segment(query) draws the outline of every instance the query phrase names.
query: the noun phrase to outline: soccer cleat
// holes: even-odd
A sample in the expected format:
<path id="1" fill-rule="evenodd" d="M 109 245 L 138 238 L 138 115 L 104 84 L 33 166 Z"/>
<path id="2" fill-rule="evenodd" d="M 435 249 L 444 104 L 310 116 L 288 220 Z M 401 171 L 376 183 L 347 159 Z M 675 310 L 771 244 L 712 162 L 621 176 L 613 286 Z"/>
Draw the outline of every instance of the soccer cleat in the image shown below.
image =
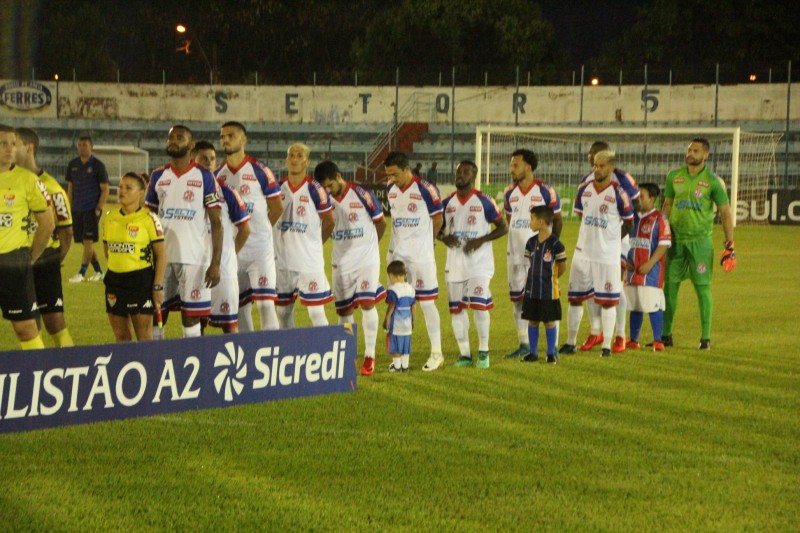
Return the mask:
<path id="1" fill-rule="evenodd" d="M 665 346 L 663 342 L 655 341 L 654 341 L 652 345 L 654 351 L 665 351 Z"/>
<path id="2" fill-rule="evenodd" d="M 389 367 L 388 370 L 391 373 L 397 373 L 405 371 L 400 367 L 396 367 L 393 362 Z"/>
<path id="3" fill-rule="evenodd" d="M 613 344 L 612 345 L 612 353 L 620 353 L 625 351 L 626 345 L 625 338 L 621 336 L 616 336 Z"/>
<path id="4" fill-rule="evenodd" d="M 558 355 L 554 353 L 555 354 L 548 354 L 546 359 L 547 363 L 552 364 L 556 364 L 558 359 Z"/>
<path id="5" fill-rule="evenodd" d="M 698 348 L 700 350 L 710 350 L 711 348 L 710 343 L 710 339 L 700 339 L 700 344 Z"/>
<path id="6" fill-rule="evenodd" d="M 437 370 L 441 366 L 444 361 L 444 357 L 440 354 L 431 354 L 429 358 L 425 364 L 422 368 L 422 370 L 428 372 Z"/>
<path id="7" fill-rule="evenodd" d="M 673 340 L 672 335 L 662 335 L 662 341 L 661 341 L 665 347 L 672 347 L 673 345 Z"/>
<path id="8" fill-rule="evenodd" d="M 632 340 L 628 340 L 626 344 L 626 348 L 633 349 L 639 349 L 641 346 L 639 342 L 637 341 Z"/>
<path id="9" fill-rule="evenodd" d="M 530 347 L 526 344 L 520 344 L 520 346 L 515 350 L 509 353 L 504 356 L 506 358 L 517 358 L 522 357 L 526 355 L 530 352 Z"/>
<path id="10" fill-rule="evenodd" d="M 104 274 L 100 272 L 97 272 L 87 279 L 87 281 L 92 282 L 98 282 L 103 280 L 104 278 Z"/>
<path id="11" fill-rule="evenodd" d="M 559 350 L 558 354 L 574 354 L 578 351 L 577 350 L 575 345 L 568 344 L 564 344 Z"/>
<path id="12" fill-rule="evenodd" d="M 611 350 L 607 348 L 602 348 L 601 355 L 601 357 L 605 358 L 607 357 L 611 357 Z"/>
<path id="13" fill-rule="evenodd" d="M 80 283 L 85 281 L 85 277 L 79 273 L 78 273 L 71 277 L 67 280 L 71 283 Z"/>
<path id="14" fill-rule="evenodd" d="M 580 351 L 587 351 L 591 350 L 595 346 L 601 344 L 604 340 L 603 334 L 597 335 L 591 334 L 587 339 L 580 347 Z"/>
<path id="15" fill-rule="evenodd" d="M 490 357 L 488 351 L 478 351 L 478 359 L 476 365 L 477 368 L 486 369 L 490 368 Z"/>
<path id="16" fill-rule="evenodd" d="M 455 367 L 472 367 L 473 365 L 473 361 L 471 357 L 463 356 L 453 363 L 454 368 Z"/>
<path id="17" fill-rule="evenodd" d="M 530 363 L 537 362 L 538 360 L 538 354 L 534 353 L 529 353 L 529 354 L 522 358 L 521 361 Z"/>
<path id="18" fill-rule="evenodd" d="M 374 374 L 375 366 L 375 361 L 374 357 L 365 357 L 363 364 L 360 370 L 360 374 L 363 376 L 369 376 Z"/>

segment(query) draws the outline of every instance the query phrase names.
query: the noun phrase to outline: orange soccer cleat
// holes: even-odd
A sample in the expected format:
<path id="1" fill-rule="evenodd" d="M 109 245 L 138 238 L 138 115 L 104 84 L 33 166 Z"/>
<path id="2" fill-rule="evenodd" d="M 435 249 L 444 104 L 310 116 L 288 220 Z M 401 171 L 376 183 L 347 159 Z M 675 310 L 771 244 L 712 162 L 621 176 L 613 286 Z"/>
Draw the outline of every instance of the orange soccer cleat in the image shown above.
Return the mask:
<path id="1" fill-rule="evenodd" d="M 360 372 L 362 376 L 369 376 L 374 374 L 375 368 L 375 357 L 365 357 Z"/>
<path id="2" fill-rule="evenodd" d="M 582 351 L 590 351 L 593 347 L 602 343 L 604 339 L 603 335 L 597 335 L 591 334 L 583 344 L 578 348 Z"/>
<path id="3" fill-rule="evenodd" d="M 620 336 L 616 336 L 613 344 L 612 345 L 612 353 L 620 353 L 625 351 L 626 347 L 626 342 L 624 337 Z"/>

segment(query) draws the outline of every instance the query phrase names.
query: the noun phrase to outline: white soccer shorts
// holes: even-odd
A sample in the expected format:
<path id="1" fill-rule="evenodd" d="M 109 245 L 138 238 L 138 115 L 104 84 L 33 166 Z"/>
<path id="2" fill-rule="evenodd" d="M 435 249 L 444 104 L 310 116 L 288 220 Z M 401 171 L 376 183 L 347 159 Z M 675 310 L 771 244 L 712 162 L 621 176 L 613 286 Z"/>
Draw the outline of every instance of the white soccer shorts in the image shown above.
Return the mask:
<path id="1" fill-rule="evenodd" d="M 490 278 L 475 278 L 457 282 L 447 282 L 447 287 L 450 313 L 455 314 L 460 312 L 465 309 L 470 308 L 474 310 L 488 310 L 494 307 L 490 286 Z"/>
<path id="2" fill-rule="evenodd" d="M 649 313 L 657 311 L 663 311 L 665 308 L 665 299 L 663 290 L 657 287 L 637 285 L 626 285 L 624 289 L 627 300 L 628 310 Z"/>
<path id="3" fill-rule="evenodd" d="M 211 308 L 211 289 L 205 286 L 205 276 L 208 265 L 193 265 L 177 263 L 167 263 L 164 282 L 165 302 L 173 303 L 180 305 L 181 315 L 198 317 L 209 316 Z"/>
<path id="4" fill-rule="evenodd" d="M 333 289 L 337 315 L 350 315 L 355 308 L 364 305 L 374 305 L 386 297 L 386 292 L 380 281 L 380 264 L 375 264 L 344 273 L 339 267 L 333 266 Z"/>
<path id="5" fill-rule="evenodd" d="M 573 258 L 570 273 L 568 292 L 569 302 L 576 303 L 593 298 L 598 305 L 616 305 L 619 301 L 622 288 L 621 273 L 621 268 L 618 262 L 611 264 L 596 263 L 580 258 Z"/>
<path id="6" fill-rule="evenodd" d="M 284 306 L 293 303 L 299 295 L 301 303 L 306 306 L 323 305 L 333 300 L 333 295 L 328 281 L 324 271 L 312 273 L 302 273 L 297 271 L 277 270 L 277 305 Z"/>

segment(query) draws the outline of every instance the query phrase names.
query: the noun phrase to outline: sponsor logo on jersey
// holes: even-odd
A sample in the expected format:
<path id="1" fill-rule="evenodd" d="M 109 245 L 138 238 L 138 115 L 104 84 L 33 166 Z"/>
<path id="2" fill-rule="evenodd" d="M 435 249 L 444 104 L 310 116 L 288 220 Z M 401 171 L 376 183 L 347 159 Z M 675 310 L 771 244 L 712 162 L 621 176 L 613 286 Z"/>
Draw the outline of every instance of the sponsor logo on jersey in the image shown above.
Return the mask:
<path id="1" fill-rule="evenodd" d="M 474 225 L 477 223 L 477 219 L 474 215 L 470 215 L 467 219 L 467 223 L 470 225 Z"/>
<path id="2" fill-rule="evenodd" d="M 296 212 L 298 216 L 305 216 L 306 212 L 306 207 L 301 205 L 296 208 Z"/>
<path id="3" fill-rule="evenodd" d="M 603 214 L 607 214 L 609 209 L 608 206 L 609 205 L 603 204 L 599 207 L 599 211 Z"/>
<path id="4" fill-rule="evenodd" d="M 397 196 L 398 195 L 394 192 L 392 192 L 388 194 L 388 198 L 391 199 L 395 199 Z"/>
<path id="5" fill-rule="evenodd" d="M 607 202 L 611 203 L 615 203 L 616 199 L 614 196 L 611 196 L 607 195 L 605 196 L 604 197 L 604 201 Z"/>
<path id="6" fill-rule="evenodd" d="M 357 222 L 359 218 L 358 215 L 358 213 L 354 212 L 350 212 L 348 215 L 348 220 L 351 222 Z"/>
<path id="7" fill-rule="evenodd" d="M 255 175 L 251 174 L 244 174 L 241 176 L 241 180 L 244 181 L 257 181 Z"/>
<path id="8" fill-rule="evenodd" d="M 360 238 L 364 236 L 364 228 L 360 227 L 348 229 L 339 230 L 333 231 L 332 237 L 334 241 L 347 240 L 351 240 Z"/>
<path id="9" fill-rule="evenodd" d="M 299 201 L 303 203 L 310 203 L 309 197 L 305 195 L 301 195 L 299 198 Z"/>
<path id="10" fill-rule="evenodd" d="M 703 191 L 696 189 L 693 194 L 694 194 L 695 198 L 699 198 L 698 199 L 702 198 L 703 194 Z"/>
<path id="11" fill-rule="evenodd" d="M 673 183 L 676 184 L 684 183 L 685 181 L 685 179 L 683 178 L 678 178 L 674 179 Z"/>
<path id="12" fill-rule="evenodd" d="M 583 219 L 585 225 L 605 229 L 608 227 L 608 221 L 600 217 L 587 216 Z"/>
<path id="13" fill-rule="evenodd" d="M 184 192 L 183 197 L 184 201 L 188 202 L 192 202 L 194 199 L 194 195 L 193 191 L 188 190 Z"/>
<path id="14" fill-rule="evenodd" d="M 653 228 L 653 226 L 652 222 L 646 221 L 647 222 L 642 222 L 640 226 L 640 233 L 646 234 L 650 234 Z"/>
<path id="15" fill-rule="evenodd" d="M 422 196 L 418 194 L 414 193 L 410 193 L 409 196 L 410 199 L 415 200 L 422 200 Z"/>
<path id="16" fill-rule="evenodd" d="M 516 196 L 512 196 L 509 200 L 510 203 L 514 203 L 519 201 L 519 198 Z"/>
<path id="17" fill-rule="evenodd" d="M 699 182 L 698 180 L 698 185 L 705 188 L 709 187 L 709 184 L 705 181 L 700 180 Z"/>
<path id="18" fill-rule="evenodd" d="M 163 180 L 160 180 L 157 184 L 158 187 L 166 187 L 170 185 L 171 181 L 171 179 L 167 179 Z"/>
<path id="19" fill-rule="evenodd" d="M 239 188 L 239 191 L 241 194 L 246 196 L 250 194 L 250 186 L 246 184 L 241 184 Z"/>
<path id="20" fill-rule="evenodd" d="M 470 212 L 482 212 L 483 210 L 482 206 L 470 206 Z"/>
<path id="21" fill-rule="evenodd" d="M 135 243 L 119 242 L 107 242 L 109 253 L 131 254 L 135 252 Z"/>
<path id="22" fill-rule="evenodd" d="M 128 233 L 131 238 L 136 238 L 139 232 L 139 227 L 137 226 L 130 226 L 130 225 L 126 228 L 128 229 Z"/>
<path id="23" fill-rule="evenodd" d="M 187 186 L 191 187 L 202 188 L 202 184 L 203 185 L 201 180 L 189 180 L 186 182 Z"/>
<path id="24" fill-rule="evenodd" d="M 4 196 L 4 200 L 5 206 L 9 208 L 13 206 L 15 202 L 15 195 L 13 194 L 7 194 Z"/>
<path id="25" fill-rule="evenodd" d="M 588 198 L 592 197 L 592 195 L 591 191 L 585 190 L 584 191 L 581 197 Z"/>
<path id="26" fill-rule="evenodd" d="M 540 195 L 531 195 L 530 198 L 530 203 L 535 204 L 539 203 L 543 203 L 543 197 Z"/>
<path id="27" fill-rule="evenodd" d="M 13 215 L 9 213 L 2 213 L 4 214 L 0 214 L 0 227 L 4 227 L 8 228 L 12 227 L 13 223 Z"/>
<path id="28" fill-rule="evenodd" d="M 418 227 L 420 223 L 420 218 L 404 217 L 397 217 L 393 219 L 393 227 L 398 228 L 411 228 Z"/>
<path id="29" fill-rule="evenodd" d="M 362 207 L 362 204 L 358 202 L 351 202 L 348 204 L 350 209 L 358 209 Z"/>
<path id="30" fill-rule="evenodd" d="M 414 203 L 412 203 L 408 205 L 407 210 L 412 213 L 415 213 L 417 210 L 418 209 L 416 204 Z"/>

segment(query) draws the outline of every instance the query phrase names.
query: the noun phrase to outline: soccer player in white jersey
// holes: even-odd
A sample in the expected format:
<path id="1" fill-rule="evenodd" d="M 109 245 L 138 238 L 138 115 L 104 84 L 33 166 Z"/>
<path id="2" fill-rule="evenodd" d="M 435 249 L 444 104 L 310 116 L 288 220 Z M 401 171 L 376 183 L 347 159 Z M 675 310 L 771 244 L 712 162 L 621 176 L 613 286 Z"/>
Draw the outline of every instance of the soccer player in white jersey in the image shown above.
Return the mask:
<path id="1" fill-rule="evenodd" d="M 483 194 L 474 187 L 478 169 L 474 162 L 465 159 L 457 167 L 455 177 L 456 191 L 443 201 L 445 225 L 437 237 L 448 246 L 445 271 L 452 325 L 461 356 L 453 365 L 459 367 L 472 366 L 473 360 L 470 349 L 468 308 L 473 309 L 473 317 L 479 340 L 477 368 L 489 368 L 489 337 L 490 321 L 489 310 L 494 307 L 489 283 L 494 274 L 494 259 L 492 241 L 506 234 L 508 230 L 506 220 L 499 211 L 493 199 Z"/>
<path id="2" fill-rule="evenodd" d="M 145 199 L 146 206 L 158 213 L 163 225 L 167 255 L 167 269 L 163 288 L 165 295 L 163 307 L 180 304 L 184 337 L 198 337 L 201 333 L 200 319 L 211 314 L 211 298 L 210 289 L 219 282 L 222 245 L 222 233 L 220 195 L 218 186 L 211 172 L 195 165 L 190 152 L 194 145 L 191 129 L 182 125 L 176 125 L 170 129 L 167 141 L 167 153 L 173 158 L 171 162 L 155 170 L 152 174 Z M 209 264 L 206 252 L 208 227 L 210 223 L 212 251 Z M 163 338 L 163 329 L 155 327 L 154 338 Z"/>
<path id="3" fill-rule="evenodd" d="M 611 338 L 615 330 L 616 310 L 622 286 L 620 261 L 622 236 L 628 233 L 633 224 L 633 212 L 629 197 L 619 184 L 610 180 L 614 170 L 614 153 L 606 150 L 596 153 L 594 161 L 594 180 L 580 185 L 577 191 L 574 208 L 581 221 L 578 239 L 571 265 L 568 296 L 570 303 L 568 314 L 568 340 L 559 353 L 574 353 L 578 330 L 583 312 L 582 301 L 592 298 L 602 307 L 601 316 L 603 338 L 601 357 L 611 357 Z"/>
<path id="4" fill-rule="evenodd" d="M 218 180 L 226 184 L 239 193 L 251 216 L 250 225 L 251 233 L 244 246 L 238 253 L 239 301 L 239 327 L 241 331 L 253 331 L 252 302 L 256 304 L 260 318 L 260 330 L 273 330 L 279 327 L 275 306 L 276 296 L 276 272 L 273 242 L 273 227 L 283 212 L 280 186 L 270 169 L 245 152 L 247 141 L 246 129 L 241 123 L 231 121 L 222 125 L 220 133 L 221 146 L 226 155 L 226 160 L 215 173 Z"/>
<path id="5" fill-rule="evenodd" d="M 432 184 L 412 174 L 407 156 L 398 150 L 388 154 L 384 162 L 385 170 L 388 181 L 387 193 L 392 219 L 391 237 L 387 257 L 387 264 L 396 260 L 402 261 L 408 269 L 408 282 L 415 288 L 416 297 L 424 316 L 431 347 L 431 355 L 421 370 L 433 371 L 439 368 L 444 361 L 441 349 L 441 332 L 440 317 L 434 301 L 438 298 L 438 284 L 434 248 L 434 237 L 439 234 L 443 223 L 443 210 L 438 189 Z"/>
<path id="6" fill-rule="evenodd" d="M 288 148 L 286 161 L 288 174 L 281 182 L 281 197 L 283 204 L 283 212 L 275 227 L 274 239 L 277 274 L 277 311 L 281 329 L 294 327 L 293 310 L 298 294 L 301 302 L 307 308 L 312 326 L 323 326 L 329 324 L 323 306 L 334 299 L 324 270 L 323 244 L 331 235 L 334 225 L 333 207 L 325 189 L 307 174 L 310 163 L 310 149 L 305 144 L 295 143 Z"/>
<path id="7" fill-rule="evenodd" d="M 239 286 L 237 254 L 247 241 L 250 233 L 249 222 L 250 216 L 244 203 L 238 193 L 223 182 L 218 180 L 221 200 L 221 219 L 223 231 L 223 237 L 220 276 L 220 282 L 211 289 L 211 312 L 209 323 L 213 326 L 221 328 L 225 333 L 238 333 Z M 195 163 L 199 166 L 213 171 L 214 167 L 208 166 L 216 164 L 216 150 L 209 141 L 197 141 L 192 152 Z M 207 246 L 207 254 L 211 253 L 211 247 Z"/>
<path id="8" fill-rule="evenodd" d="M 373 375 L 375 367 L 375 349 L 379 324 L 379 317 L 375 304 L 386 298 L 386 292 L 380 281 L 379 242 L 383 235 L 386 227 L 382 206 L 372 192 L 356 183 L 345 181 L 337 165 L 331 161 L 325 161 L 315 166 L 314 177 L 330 195 L 334 210 L 335 225 L 333 230 L 332 279 L 336 310 L 339 317 L 339 324 L 352 323 L 355 308 L 360 307 L 362 311 L 362 326 L 365 342 L 364 360 L 360 372 L 364 376 Z"/>
<path id="9" fill-rule="evenodd" d="M 601 318 L 601 307 L 591 299 L 586 301 L 586 306 L 590 322 L 590 334 L 586 341 L 579 347 L 580 351 L 586 351 L 603 342 Z M 619 303 L 616 307 L 617 316 L 616 321 L 616 335 L 612 348 L 612 352 L 617 353 L 625 351 L 625 334 L 627 303 L 625 291 L 621 291 Z M 611 176 L 612 181 L 619 184 L 628 195 L 632 202 L 635 211 L 639 201 L 640 193 L 635 180 L 629 173 L 616 167 Z M 587 155 L 589 164 L 593 167 L 595 155 L 601 151 L 611 149 L 606 141 L 595 141 L 590 147 Z M 624 273 L 627 253 L 630 247 L 629 242 L 629 237 L 627 233 L 622 239 L 622 255 L 620 259 L 623 272 Z M 580 180 L 579 184 L 591 182 L 595 178 L 593 170 Z"/>
<path id="10" fill-rule="evenodd" d="M 552 233 L 559 239 L 563 227 L 560 198 L 554 188 L 536 179 L 534 174 L 538 165 L 538 159 L 535 153 L 528 149 L 518 149 L 513 152 L 510 163 L 510 173 L 514 182 L 504 191 L 504 209 L 509 228 L 507 251 L 507 267 L 509 294 L 513 305 L 514 321 L 518 337 L 519 347 L 505 356 L 509 358 L 524 357 L 530 353 L 528 342 L 528 320 L 522 318 L 524 293 L 528 271 L 528 261 L 525 254 L 527 241 L 536 234 L 530 227 L 530 209 L 540 205 L 550 207 L 553 211 Z"/>

